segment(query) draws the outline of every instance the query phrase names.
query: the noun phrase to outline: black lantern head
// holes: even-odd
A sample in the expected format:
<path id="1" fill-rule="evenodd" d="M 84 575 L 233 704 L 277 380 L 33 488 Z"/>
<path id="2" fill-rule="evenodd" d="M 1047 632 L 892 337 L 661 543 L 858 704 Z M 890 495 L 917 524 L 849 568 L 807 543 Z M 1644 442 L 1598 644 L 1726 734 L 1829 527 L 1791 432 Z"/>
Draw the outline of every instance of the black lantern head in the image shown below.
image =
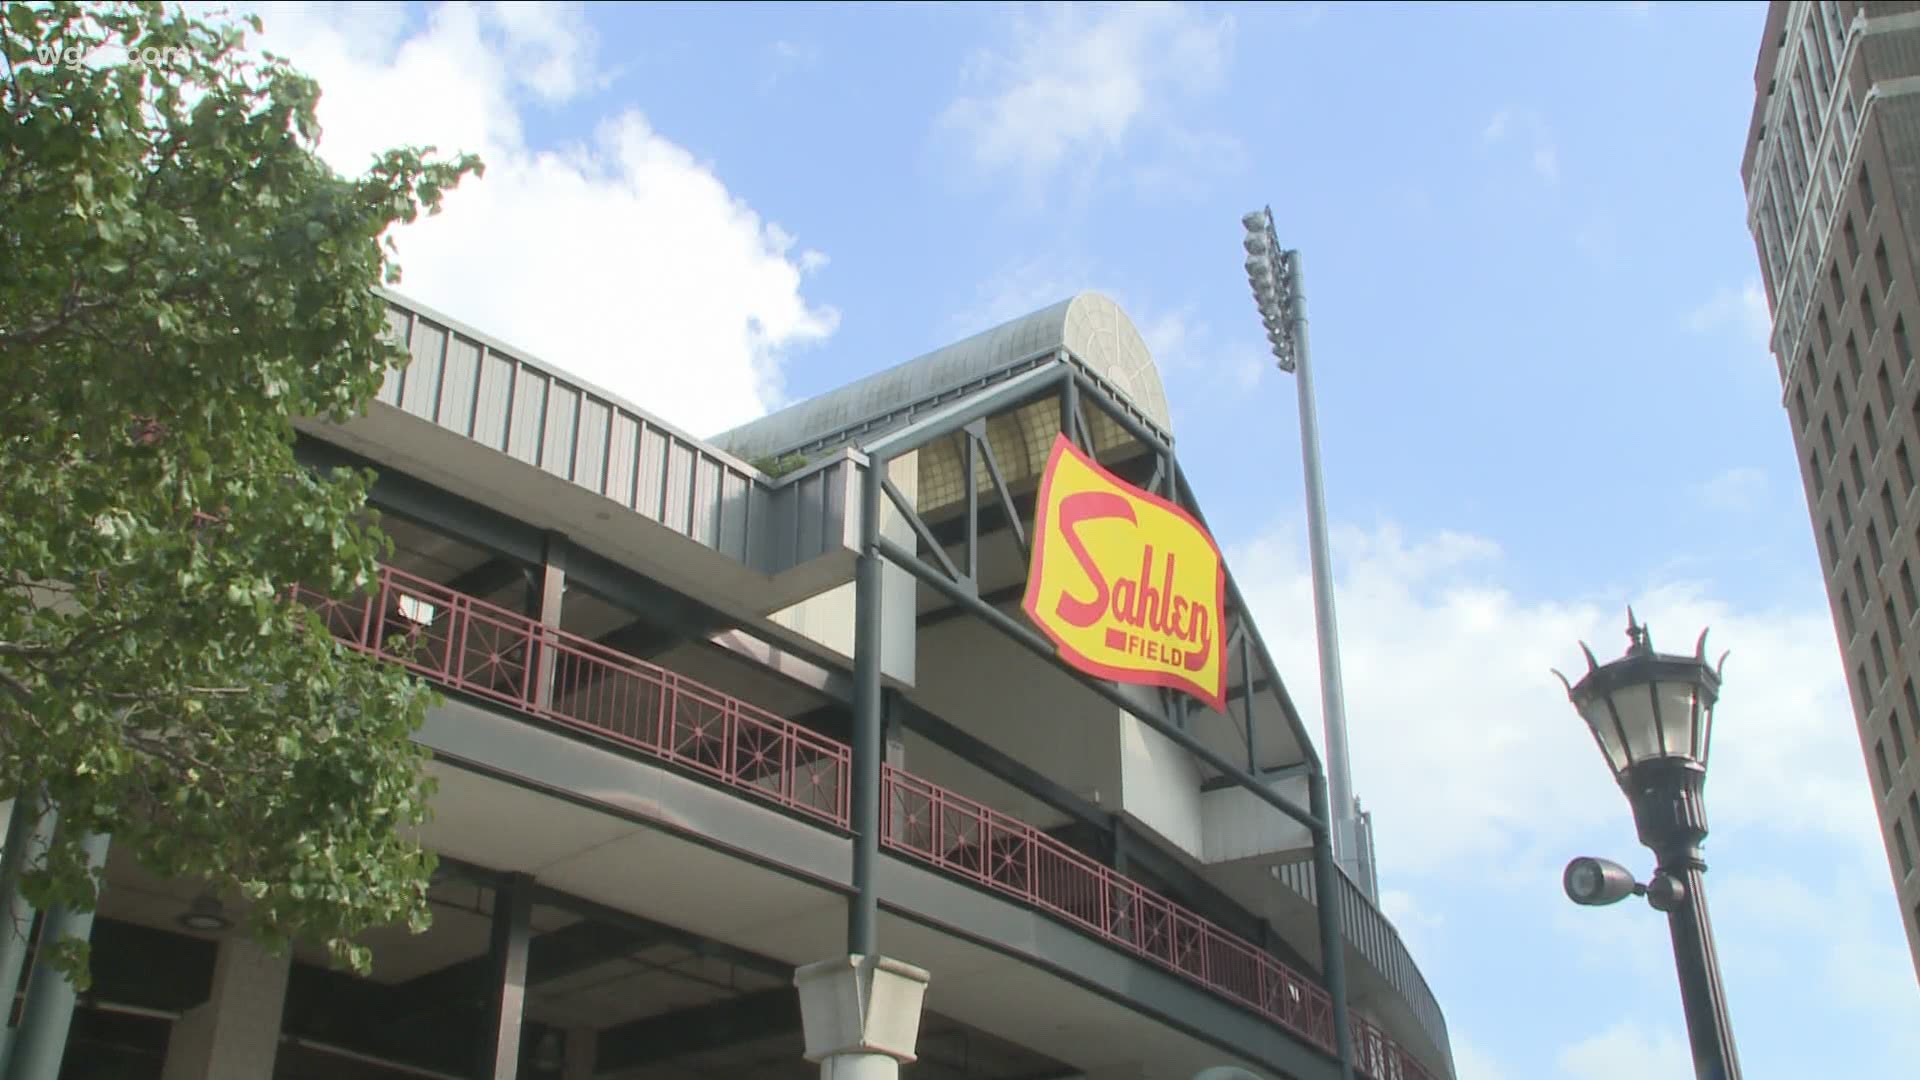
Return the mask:
<path id="1" fill-rule="evenodd" d="M 1624 657 L 1602 665 L 1584 643 L 1580 643 L 1590 669 L 1577 683 L 1570 684 L 1557 670 L 1572 702 L 1592 732 L 1617 781 L 1625 783 L 1628 772 L 1636 766 L 1655 759 L 1679 760 L 1705 770 L 1709 755 L 1713 708 L 1718 696 L 1725 654 L 1712 666 L 1705 659 L 1706 630 L 1701 633 L 1692 656 L 1655 653 L 1647 626 L 1638 622 L 1629 607 L 1627 632 L 1630 644 Z"/>

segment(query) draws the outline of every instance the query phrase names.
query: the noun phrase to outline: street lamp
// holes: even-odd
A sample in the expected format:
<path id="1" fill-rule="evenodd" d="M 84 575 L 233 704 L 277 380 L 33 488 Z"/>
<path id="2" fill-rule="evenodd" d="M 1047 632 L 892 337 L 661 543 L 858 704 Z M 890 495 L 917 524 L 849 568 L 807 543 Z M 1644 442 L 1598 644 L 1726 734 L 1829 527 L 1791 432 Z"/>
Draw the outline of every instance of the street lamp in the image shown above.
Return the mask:
<path id="1" fill-rule="evenodd" d="M 1353 795 L 1319 449 L 1316 408 L 1312 385 L 1300 251 L 1281 249 L 1270 208 L 1244 214 L 1246 271 L 1271 351 L 1282 371 L 1296 374 L 1307 504 L 1307 518 L 1326 745 L 1327 768 L 1333 853 L 1349 876 L 1372 899 L 1378 894 L 1370 841 Z"/>
<path id="2" fill-rule="evenodd" d="M 1628 610 L 1628 652 L 1619 659 L 1601 666 L 1582 642 L 1589 671 L 1574 685 L 1556 671 L 1629 801 L 1640 841 L 1656 855 L 1657 869 L 1649 883 L 1639 884 L 1625 866 L 1592 857 L 1575 858 L 1565 869 L 1562 883 L 1570 899 L 1589 907 L 1613 903 L 1629 895 L 1642 895 L 1668 919 L 1697 1080 L 1739 1080 L 1740 1074 L 1707 908 L 1701 845 L 1708 833 L 1703 794 L 1714 710 L 1720 687 L 1720 662 L 1710 666 L 1705 657 L 1706 631 L 1701 632 L 1693 656 L 1662 654 L 1652 650 L 1648 630 Z"/>

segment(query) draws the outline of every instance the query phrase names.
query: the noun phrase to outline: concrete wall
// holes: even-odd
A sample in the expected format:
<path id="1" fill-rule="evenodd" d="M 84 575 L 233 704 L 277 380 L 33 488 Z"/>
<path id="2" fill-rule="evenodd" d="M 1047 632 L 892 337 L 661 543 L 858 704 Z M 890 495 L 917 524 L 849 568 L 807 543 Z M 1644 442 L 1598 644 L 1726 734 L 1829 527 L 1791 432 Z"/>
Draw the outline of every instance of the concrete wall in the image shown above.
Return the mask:
<path id="1" fill-rule="evenodd" d="M 977 620 L 961 617 L 928 626 L 920 636 L 917 689 L 911 696 L 919 704 L 1085 798 L 1117 810 L 1121 787 L 1115 710 L 1064 674 Z M 1036 823 L 1060 820 L 1051 810 L 992 781 L 950 755 L 928 753 L 908 743 L 906 767 L 920 776 Z"/>
<path id="2" fill-rule="evenodd" d="M 1200 771 L 1191 755 L 1133 716 L 1116 710 L 1121 778 L 1121 808 L 1140 825 L 1160 835 L 1167 843 L 1196 858 L 1203 856 Z M 1143 692 L 1137 695 L 1157 709 L 1157 697 Z"/>
<path id="3" fill-rule="evenodd" d="M 1307 828 L 1273 808 L 1245 789 L 1235 786 L 1206 792 L 1200 798 L 1203 827 L 1202 858 L 1210 864 L 1304 850 L 1311 846 L 1311 837 Z M 1299 806 L 1309 805 L 1308 780 L 1303 776 L 1269 782 L 1271 788 Z"/>

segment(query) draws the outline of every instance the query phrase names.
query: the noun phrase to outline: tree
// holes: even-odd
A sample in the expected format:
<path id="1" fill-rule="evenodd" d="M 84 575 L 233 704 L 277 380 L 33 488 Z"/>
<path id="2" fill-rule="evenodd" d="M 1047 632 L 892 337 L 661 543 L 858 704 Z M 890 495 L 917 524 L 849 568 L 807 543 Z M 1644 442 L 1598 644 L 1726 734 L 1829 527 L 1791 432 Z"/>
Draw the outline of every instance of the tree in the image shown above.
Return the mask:
<path id="1" fill-rule="evenodd" d="M 337 960 L 364 969 L 369 956 L 349 940 L 367 927 L 402 922 L 424 929 L 431 856 L 407 835 L 426 815 L 425 751 L 411 741 L 431 694 L 396 667 L 342 649 L 287 592 L 296 582 L 337 597 L 366 588 L 389 545 L 363 507 L 372 476 L 342 469 L 320 476 L 296 462 L 294 418 L 345 419 L 361 410 L 405 353 L 388 339 L 384 305 L 370 287 L 396 278 L 387 230 L 428 211 L 479 162 L 412 148 L 383 153 L 360 178 L 342 178 L 316 157 L 318 87 L 278 58 L 246 51 L 246 24 L 199 19 L 157 3 L 77 4 L 4 5 L 0 23 L 0 521 L 0 796 L 33 795 L 60 813 L 54 846 L 21 877 L 29 902 L 91 907 L 100 885 L 80 846 L 88 833 L 104 832 L 154 873 L 245 897 L 254 930 L 271 945 L 297 938 L 327 942 Z M 85 985 L 85 946 L 69 941 L 60 955 L 70 977 Z"/>

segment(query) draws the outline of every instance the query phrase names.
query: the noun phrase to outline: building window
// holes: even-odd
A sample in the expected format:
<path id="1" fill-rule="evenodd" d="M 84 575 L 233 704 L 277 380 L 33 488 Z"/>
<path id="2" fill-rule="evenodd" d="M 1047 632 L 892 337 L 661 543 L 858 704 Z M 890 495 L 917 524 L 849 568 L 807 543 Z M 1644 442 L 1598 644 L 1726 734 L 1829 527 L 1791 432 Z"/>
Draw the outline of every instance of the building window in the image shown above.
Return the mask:
<path id="1" fill-rule="evenodd" d="M 1822 303 L 1817 316 L 1817 325 L 1820 341 L 1820 350 L 1824 352 L 1829 351 L 1832 345 L 1832 335 L 1830 322 L 1826 306 Z M 1858 377 L 1857 360 L 1856 361 L 1856 381 Z"/>
<path id="2" fill-rule="evenodd" d="M 1870 341 L 1877 333 L 1877 316 L 1869 290 L 1863 287 L 1859 299 L 1862 315 Z"/>
<path id="3" fill-rule="evenodd" d="M 1881 792 L 1883 796 L 1890 791 L 1892 783 L 1892 775 L 1888 759 L 1885 750 L 1884 742 L 1876 742 L 1875 753 Z M 1864 676 L 1864 670 L 1860 673 Z"/>
<path id="4" fill-rule="evenodd" d="M 1884 649 L 1879 635 L 1876 631 L 1870 635 L 1870 649 L 1874 665 L 1876 678 L 1874 686 L 1878 687 L 1886 681 L 1888 673 L 1885 660 Z"/>
<path id="5" fill-rule="evenodd" d="M 1875 205 L 1873 188 L 1866 164 L 1862 162 L 1856 183 L 1858 193 L 1862 204 L 1870 213 Z"/>
<path id="6" fill-rule="evenodd" d="M 1904 493 L 1910 495 L 1914 489 L 1915 480 L 1909 453 L 1904 440 L 1895 448 L 1895 457 L 1896 467 L 1903 484 Z"/>
<path id="7" fill-rule="evenodd" d="M 1903 631 L 1893 601 L 1889 599 L 1883 603 L 1883 614 L 1894 649 L 1898 652 L 1903 646 Z M 1900 747 L 1902 762 L 1905 758 L 1904 743 Z"/>
<path id="8" fill-rule="evenodd" d="M 1862 560 L 1856 556 L 1853 563 L 1853 569 L 1856 587 L 1863 603 L 1870 594 L 1867 585 L 1867 578 Z"/>
<path id="9" fill-rule="evenodd" d="M 1872 705 L 1872 689 L 1867 679 L 1867 672 L 1864 664 L 1859 664 L 1856 669 L 1856 691 L 1858 698 L 1858 705 L 1859 715 L 1863 717 L 1871 713 Z M 1884 767 L 1884 746 L 1879 746 L 1880 754 Z"/>
<path id="10" fill-rule="evenodd" d="M 1819 450 L 1815 448 L 1809 451 L 1808 463 L 1813 490 L 1816 500 L 1824 495 L 1824 475 L 1821 469 Z"/>
<path id="11" fill-rule="evenodd" d="M 1894 402 L 1892 384 L 1886 364 L 1881 363 L 1878 368 L 1876 378 L 1879 396 L 1883 412 L 1891 420 L 1894 416 L 1896 409 Z"/>
<path id="12" fill-rule="evenodd" d="M 1894 338 L 1896 354 L 1902 365 L 1903 374 L 1911 370 L 1913 359 L 1913 352 L 1905 329 L 1903 316 L 1898 316 L 1894 325 Z"/>
<path id="13" fill-rule="evenodd" d="M 1836 448 L 1829 417 L 1822 417 L 1822 436 L 1827 456 L 1831 460 L 1835 455 Z M 1917 423 L 1920 423 L 1920 398 L 1916 398 L 1914 410 Z"/>
<path id="14" fill-rule="evenodd" d="M 1809 415 L 1804 390 L 1796 386 L 1794 393 L 1794 414 L 1797 430 L 1804 432 L 1807 424 Z"/>
<path id="15" fill-rule="evenodd" d="M 1889 527 L 1889 535 L 1898 536 L 1899 524 L 1897 511 L 1890 484 L 1883 482 L 1881 494 L 1884 514 Z"/>
<path id="16" fill-rule="evenodd" d="M 1840 603 L 1847 640 L 1849 643 L 1857 634 L 1857 624 L 1854 609 L 1854 602 L 1850 591 L 1843 587 Z"/>
<path id="17" fill-rule="evenodd" d="M 1907 805 L 1910 817 L 1916 828 L 1920 830 L 1920 796 L 1910 791 L 1907 797 Z"/>
<path id="18" fill-rule="evenodd" d="M 1849 214 L 1843 226 L 1843 237 L 1846 249 L 1849 268 L 1857 264 L 1860 253 L 1860 248 L 1857 233 L 1852 215 Z"/>
<path id="19" fill-rule="evenodd" d="M 1882 296 L 1890 291 L 1892 282 L 1890 262 L 1884 238 L 1876 243 L 1875 258 L 1875 267 Z"/>
<path id="20" fill-rule="evenodd" d="M 1809 346 L 1803 366 L 1806 368 L 1808 384 L 1811 385 L 1817 383 L 1820 374 L 1818 358 L 1814 350 Z"/>
<path id="21" fill-rule="evenodd" d="M 1908 754 L 1905 740 L 1900 730 L 1899 717 L 1895 715 L 1889 719 L 1889 733 L 1895 749 L 1895 761 L 1897 767 L 1904 767 L 1907 760 Z"/>
<path id="22" fill-rule="evenodd" d="M 1843 307 L 1845 302 L 1844 286 L 1837 260 L 1829 265 L 1829 287 L 1832 305 L 1837 309 Z"/>
<path id="23" fill-rule="evenodd" d="M 1909 676 L 1904 683 L 1904 694 L 1908 715 L 1917 737 L 1920 738 L 1920 695 L 1916 695 L 1913 681 Z"/>
<path id="24" fill-rule="evenodd" d="M 1895 821 L 1893 833 L 1898 851 L 1901 860 L 1903 877 L 1911 874 L 1914 868 L 1912 854 L 1903 822 Z"/>
<path id="25" fill-rule="evenodd" d="M 1853 527 L 1852 500 L 1844 480 L 1839 485 L 1837 506 L 1841 516 L 1841 522 L 1843 535 L 1850 535 Z"/>
<path id="26" fill-rule="evenodd" d="M 1845 345 L 1849 368 L 1854 374 L 1857 382 L 1861 369 L 1861 358 L 1855 335 L 1849 330 Z M 1834 385 L 1839 386 L 1837 377 Z"/>
<path id="27" fill-rule="evenodd" d="M 1884 561 L 1882 547 L 1878 533 L 1877 524 L 1870 519 L 1868 523 L 1867 530 L 1869 553 L 1876 567 L 1883 565 Z"/>
<path id="28" fill-rule="evenodd" d="M 1843 417 L 1851 411 L 1850 402 L 1840 376 L 1837 373 L 1832 383 L 1833 394 L 1838 411 Z M 1859 369 L 1859 364 L 1857 351 L 1852 351 L 1852 339 L 1850 335 L 1849 343 L 1851 367 L 1856 372 L 1856 379 Z"/>
<path id="29" fill-rule="evenodd" d="M 1900 575 L 1903 593 L 1910 617 L 1915 611 L 1920 611 L 1920 592 L 1916 588 L 1910 565 L 1903 564 L 1900 571 Z M 1913 710 L 1917 718 L 1920 718 L 1920 709 Z M 1911 692 L 1911 683 L 1909 683 L 1909 692 Z"/>
<path id="30" fill-rule="evenodd" d="M 1828 569 L 1830 573 L 1837 569 L 1838 547 L 1832 522 L 1830 518 L 1824 525 L 1827 548 L 1826 552 L 1828 565 Z"/>
<path id="31" fill-rule="evenodd" d="M 1869 452 L 1869 460 L 1877 460 L 1879 448 L 1879 434 L 1877 420 L 1872 406 L 1869 402 L 1864 408 L 1863 433 L 1868 444 Z"/>
<path id="32" fill-rule="evenodd" d="M 1855 487 L 1864 492 L 1865 482 L 1861 458 L 1856 447 L 1849 452 L 1849 464 Z"/>

